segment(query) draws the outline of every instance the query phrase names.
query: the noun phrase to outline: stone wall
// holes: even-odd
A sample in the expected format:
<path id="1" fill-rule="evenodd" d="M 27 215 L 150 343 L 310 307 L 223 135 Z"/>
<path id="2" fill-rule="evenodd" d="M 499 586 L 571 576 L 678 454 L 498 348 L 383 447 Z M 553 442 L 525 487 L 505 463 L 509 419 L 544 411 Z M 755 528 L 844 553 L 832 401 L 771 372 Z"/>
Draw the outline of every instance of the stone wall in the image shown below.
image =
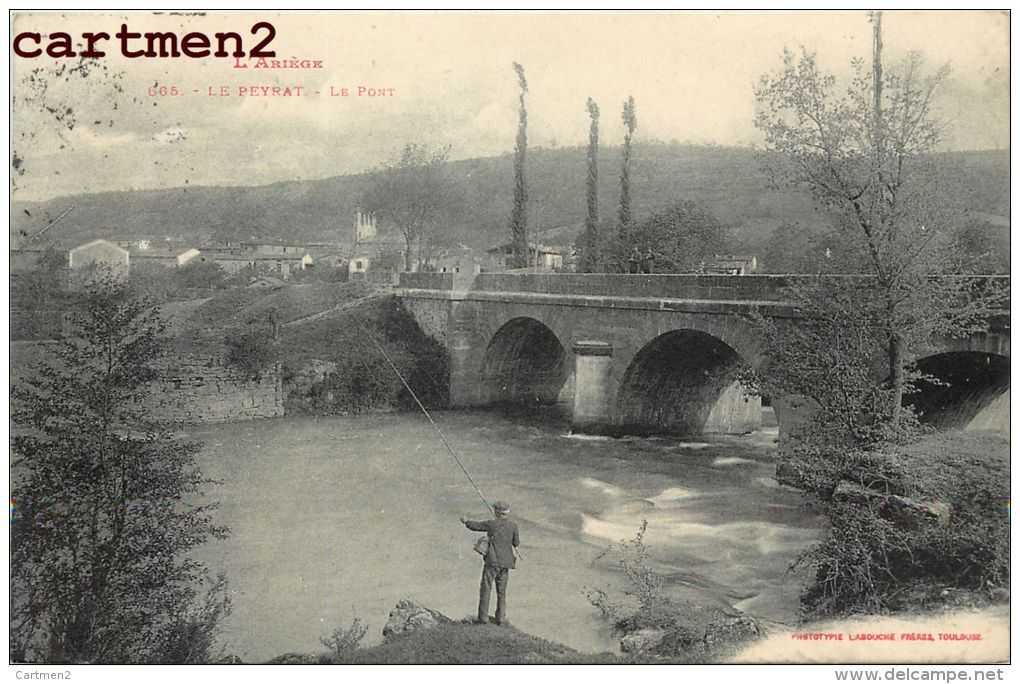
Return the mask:
<path id="1" fill-rule="evenodd" d="M 247 380 L 239 376 L 237 371 L 223 365 L 219 357 L 208 355 L 187 354 L 174 357 L 165 372 L 165 379 L 153 384 L 150 406 L 157 417 L 175 423 L 213 423 L 276 417 L 284 415 L 283 390 L 279 365 L 263 373 L 259 380 Z"/>

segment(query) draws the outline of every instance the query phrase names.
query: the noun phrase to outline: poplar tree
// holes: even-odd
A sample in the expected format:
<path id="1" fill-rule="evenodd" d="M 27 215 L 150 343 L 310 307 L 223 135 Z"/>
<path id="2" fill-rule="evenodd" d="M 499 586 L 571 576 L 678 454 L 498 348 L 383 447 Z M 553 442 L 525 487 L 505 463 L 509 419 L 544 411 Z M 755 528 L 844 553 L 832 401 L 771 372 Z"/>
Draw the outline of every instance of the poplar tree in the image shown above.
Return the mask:
<path id="1" fill-rule="evenodd" d="M 518 78 L 519 91 L 519 122 L 515 148 L 514 167 L 514 192 L 511 219 L 511 245 L 513 253 L 513 264 L 515 268 L 525 268 L 528 264 L 527 221 L 527 204 L 528 198 L 525 169 L 527 146 L 527 113 L 525 105 L 525 98 L 528 88 L 523 66 L 515 61 L 513 67 Z"/>
<path id="2" fill-rule="evenodd" d="M 597 166 L 598 146 L 598 130 L 599 110 L 598 105 L 589 97 L 587 103 L 587 109 L 591 120 L 587 158 L 587 182 L 586 186 L 587 210 L 584 251 L 581 271 L 590 273 L 597 271 L 598 261 L 598 198 L 597 194 L 598 172 Z"/>
<path id="3" fill-rule="evenodd" d="M 620 177 L 621 189 L 618 214 L 619 234 L 622 243 L 625 238 L 625 233 L 632 220 L 630 202 L 630 184 L 629 173 L 632 148 L 632 139 L 637 123 L 634 99 L 631 95 L 624 104 L 621 117 L 626 129 L 622 151 L 621 173 Z"/>

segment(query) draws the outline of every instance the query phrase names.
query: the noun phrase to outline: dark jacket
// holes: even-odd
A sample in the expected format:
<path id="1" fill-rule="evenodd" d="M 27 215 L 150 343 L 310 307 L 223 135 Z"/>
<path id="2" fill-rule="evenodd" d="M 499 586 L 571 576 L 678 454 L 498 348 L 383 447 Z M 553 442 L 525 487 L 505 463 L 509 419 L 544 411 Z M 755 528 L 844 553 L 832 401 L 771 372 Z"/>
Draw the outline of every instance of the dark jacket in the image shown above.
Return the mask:
<path id="1" fill-rule="evenodd" d="M 498 517 L 493 519 L 479 522 L 467 520 L 465 524 L 470 530 L 487 532 L 489 539 L 489 549 L 485 557 L 485 565 L 501 568 L 515 568 L 515 558 L 513 547 L 519 546 L 519 535 L 516 523 L 504 517 Z"/>

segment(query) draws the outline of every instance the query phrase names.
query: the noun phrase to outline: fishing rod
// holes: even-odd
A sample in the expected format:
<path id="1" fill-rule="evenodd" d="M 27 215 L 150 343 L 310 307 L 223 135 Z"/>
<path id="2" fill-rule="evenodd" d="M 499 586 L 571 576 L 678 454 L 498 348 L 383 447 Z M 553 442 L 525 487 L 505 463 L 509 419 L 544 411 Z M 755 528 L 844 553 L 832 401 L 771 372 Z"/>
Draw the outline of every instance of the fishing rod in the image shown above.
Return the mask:
<path id="1" fill-rule="evenodd" d="M 367 337 L 378 350 L 437 433 L 445 446 L 485 505 L 490 514 L 495 518 L 495 512 L 461 461 L 443 433 L 417 395 L 391 359 L 385 350 L 372 335 L 356 314 L 351 316 Z M 520 558 L 524 559 L 516 548 L 512 547 L 513 552 Z"/>
<path id="2" fill-rule="evenodd" d="M 399 379 L 438 434 L 443 443 L 491 514 L 495 515 L 494 511 L 446 438 L 443 432 L 435 422 L 417 395 L 395 365 L 384 349 L 371 334 L 355 314 L 354 319 L 365 334 L 378 350 Z"/>

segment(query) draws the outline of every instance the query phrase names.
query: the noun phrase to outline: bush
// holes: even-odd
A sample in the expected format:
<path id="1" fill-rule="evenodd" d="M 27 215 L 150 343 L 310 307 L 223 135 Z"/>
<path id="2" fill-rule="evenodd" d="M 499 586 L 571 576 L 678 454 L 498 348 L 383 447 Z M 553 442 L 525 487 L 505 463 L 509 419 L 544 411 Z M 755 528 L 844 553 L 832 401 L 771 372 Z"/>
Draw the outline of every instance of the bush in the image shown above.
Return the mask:
<path id="1" fill-rule="evenodd" d="M 223 268 L 217 263 L 213 261 L 199 261 L 193 260 L 178 268 L 175 272 L 175 279 L 180 287 L 200 289 L 218 289 L 224 287 L 227 275 Z"/>
<path id="2" fill-rule="evenodd" d="M 320 414 L 343 414 L 385 409 L 418 410 L 417 405 L 391 366 L 392 362 L 426 407 L 434 408 L 447 406 L 449 396 L 449 357 L 444 347 L 424 333 L 413 318 L 394 296 L 369 300 L 336 317 L 284 328 L 284 335 L 294 335 L 293 340 L 285 339 L 282 346 L 287 352 L 285 381 L 288 385 L 287 410 Z M 311 384 L 291 382 L 297 377 L 305 376 L 308 363 L 315 363 L 315 358 L 335 364 L 335 369 Z"/>
<path id="3" fill-rule="evenodd" d="M 228 329 L 224 337 L 224 342 L 226 349 L 224 360 L 225 364 L 237 370 L 246 380 L 259 380 L 264 372 L 270 369 L 277 361 L 278 353 L 272 324 L 252 324 L 244 328 Z"/>
<path id="4" fill-rule="evenodd" d="M 878 495 L 869 501 L 828 501 L 823 504 L 830 523 L 829 535 L 794 563 L 814 567 L 816 576 L 801 597 L 807 617 L 893 612 L 946 603 L 963 590 L 976 603 L 988 602 L 1009 586 L 1009 486 L 1008 443 L 994 436 L 970 433 L 942 433 L 883 454 L 865 453 L 848 457 L 833 471 L 880 494 L 897 493 L 925 504 L 934 501 L 951 505 L 948 518 L 907 524 L 891 515 L 890 499 Z"/>
<path id="5" fill-rule="evenodd" d="M 328 636 L 320 637 L 320 642 L 329 649 L 332 662 L 341 663 L 354 651 L 358 649 L 368 630 L 368 626 L 355 616 L 348 627 L 335 627 Z"/>
<path id="6" fill-rule="evenodd" d="M 628 580 L 621 600 L 613 600 L 605 590 L 600 588 L 588 590 L 587 597 L 590 603 L 599 610 L 601 616 L 611 622 L 616 633 L 630 634 L 643 629 L 652 629 L 665 631 L 664 639 L 653 649 L 655 654 L 670 657 L 680 657 L 697 653 L 702 646 L 707 627 L 712 621 L 723 617 L 723 613 L 716 609 L 700 607 L 687 602 L 682 603 L 666 596 L 663 591 L 664 577 L 653 568 L 650 552 L 643 540 L 649 523 L 644 519 L 635 537 L 610 546 L 597 556 L 593 562 L 612 555 Z"/>

